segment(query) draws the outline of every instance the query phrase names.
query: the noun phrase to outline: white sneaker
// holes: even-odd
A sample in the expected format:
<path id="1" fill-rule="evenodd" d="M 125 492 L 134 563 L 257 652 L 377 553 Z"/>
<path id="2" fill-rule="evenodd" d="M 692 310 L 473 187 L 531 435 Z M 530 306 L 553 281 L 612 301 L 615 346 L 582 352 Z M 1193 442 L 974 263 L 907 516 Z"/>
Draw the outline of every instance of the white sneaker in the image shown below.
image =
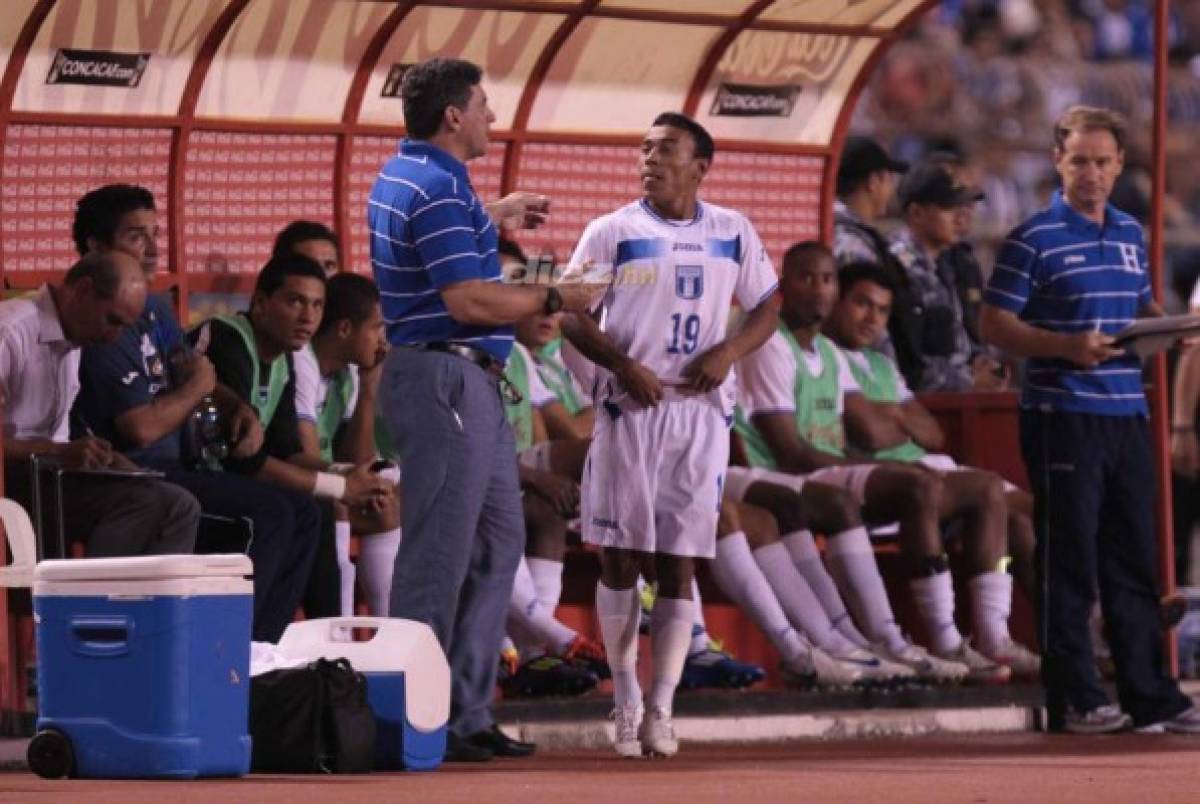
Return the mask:
<path id="1" fill-rule="evenodd" d="M 843 661 L 856 662 L 863 670 L 862 681 L 870 683 L 883 683 L 913 678 L 915 674 L 912 668 L 886 659 L 868 650 L 856 649 L 848 654 L 840 654 L 835 657 Z"/>
<path id="2" fill-rule="evenodd" d="M 1194 705 L 1172 718 L 1164 721 L 1137 728 L 1137 732 L 1147 734 L 1156 734 L 1168 732 L 1177 734 L 1200 735 L 1200 705 Z"/>
<path id="3" fill-rule="evenodd" d="M 1013 675 L 1025 679 L 1036 680 L 1040 677 L 1041 658 L 1038 654 L 1021 644 L 1009 638 L 995 650 L 979 650 L 983 655 L 992 660 L 1011 669 Z"/>
<path id="4" fill-rule="evenodd" d="M 647 716 L 642 721 L 639 731 L 642 753 L 647 756 L 672 757 L 678 752 L 678 741 L 675 735 L 670 711 L 661 707 L 652 707 Z"/>
<path id="5" fill-rule="evenodd" d="M 972 648 L 967 640 L 963 640 L 956 649 L 946 653 L 939 654 L 940 659 L 960 663 L 968 668 L 968 673 L 965 679 L 966 683 L 986 685 L 1007 683 L 1011 679 L 1012 671 L 1008 666 L 998 663 L 984 656 Z"/>
<path id="6" fill-rule="evenodd" d="M 640 758 L 642 754 L 642 748 L 639 736 L 639 729 L 643 721 L 643 706 L 635 706 L 616 707 L 610 715 L 614 721 L 614 730 L 615 734 L 614 745 L 616 752 L 621 756 L 628 758 Z"/>
<path id="7" fill-rule="evenodd" d="M 970 669 L 962 662 L 945 660 L 931 654 L 923 648 L 911 642 L 907 643 L 899 650 L 892 650 L 883 642 L 872 645 L 872 652 L 886 661 L 906 666 L 911 669 L 918 679 L 939 683 L 953 683 L 960 682 L 966 678 Z"/>

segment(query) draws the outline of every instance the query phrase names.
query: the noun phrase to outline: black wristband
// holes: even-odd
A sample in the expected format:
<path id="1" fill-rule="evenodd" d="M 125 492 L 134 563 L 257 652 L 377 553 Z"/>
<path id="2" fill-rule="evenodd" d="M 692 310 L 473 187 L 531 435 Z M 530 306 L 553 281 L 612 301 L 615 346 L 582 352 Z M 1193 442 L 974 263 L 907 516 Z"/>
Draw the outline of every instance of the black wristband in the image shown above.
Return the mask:
<path id="1" fill-rule="evenodd" d="M 547 289 L 547 297 L 543 309 L 544 314 L 548 315 L 552 315 L 562 310 L 563 302 L 561 294 L 556 287 L 550 285 Z"/>

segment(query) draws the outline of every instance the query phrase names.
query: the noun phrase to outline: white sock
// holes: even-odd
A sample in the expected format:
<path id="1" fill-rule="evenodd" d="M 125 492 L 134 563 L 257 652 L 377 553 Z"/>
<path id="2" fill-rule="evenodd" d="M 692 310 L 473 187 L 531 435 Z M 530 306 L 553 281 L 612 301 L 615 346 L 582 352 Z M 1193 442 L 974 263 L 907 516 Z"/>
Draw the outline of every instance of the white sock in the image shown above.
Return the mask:
<path id="1" fill-rule="evenodd" d="M 599 581 L 596 588 L 596 611 L 613 681 L 615 703 L 617 707 L 641 706 L 642 694 L 637 675 L 638 627 L 640 615 L 640 605 L 636 589 L 612 590 Z M 661 598 L 656 605 L 656 611 L 661 602 Z"/>
<path id="2" fill-rule="evenodd" d="M 392 580 L 395 560 L 402 537 L 402 528 L 398 527 L 389 531 L 364 537 L 360 541 L 358 568 L 359 579 L 370 615 L 381 617 L 388 616 Z"/>
<path id="3" fill-rule="evenodd" d="M 777 649 L 785 661 L 793 661 L 806 654 L 808 649 L 802 636 L 795 630 L 751 553 L 744 533 L 738 532 L 718 539 L 715 558 L 710 567 L 714 579 L 723 591 L 749 615 Z"/>
<path id="4" fill-rule="evenodd" d="M 508 617 L 508 628 L 524 654 L 526 650 L 536 651 L 547 649 L 557 652 L 562 644 L 569 644 L 576 633 L 556 620 L 538 600 L 536 589 L 526 559 L 522 557 L 515 576 Z"/>
<path id="5" fill-rule="evenodd" d="M 526 561 L 535 586 L 538 599 L 541 604 L 552 616 L 556 613 L 561 597 L 562 588 L 563 562 L 539 557 L 527 557 Z"/>
<path id="6" fill-rule="evenodd" d="M 703 610 L 703 606 L 697 580 L 693 577 L 692 583 L 693 607 L 693 623 L 691 641 L 688 656 L 708 650 L 711 640 L 710 636 L 707 631 Z"/>
<path id="7" fill-rule="evenodd" d="M 816 596 L 835 629 L 852 644 L 861 648 L 869 648 L 869 642 L 858 630 L 832 577 L 826 568 L 811 532 L 803 530 L 784 535 L 781 540 L 796 568 L 807 582 L 809 587 Z"/>
<path id="8" fill-rule="evenodd" d="M 335 522 L 335 546 L 340 578 L 340 590 L 341 612 L 342 616 L 352 616 L 354 612 L 354 597 L 356 573 L 356 567 L 350 556 L 351 526 L 349 522 L 340 520 Z"/>
<path id="9" fill-rule="evenodd" d="M 910 586 L 918 613 L 923 619 L 930 637 L 930 647 L 936 653 L 945 654 L 958 648 L 963 643 L 963 638 L 954 621 L 954 592 L 951 573 L 947 570 L 929 576 L 910 580 Z"/>
<path id="10" fill-rule="evenodd" d="M 672 709 L 674 693 L 679 682 L 688 653 L 693 623 L 693 598 L 679 599 L 660 596 L 657 600 L 651 620 L 651 645 L 654 663 L 654 674 L 652 687 L 647 702 L 648 706 L 662 708 L 668 712 Z"/>
<path id="11" fill-rule="evenodd" d="M 758 548 L 753 551 L 753 559 L 761 571 L 763 579 L 769 586 L 769 592 L 773 593 L 793 626 L 804 634 L 811 643 L 834 655 L 844 655 L 856 646 L 837 632 L 817 597 L 792 561 L 786 547 L 782 543 L 776 542 Z"/>
<path id="12" fill-rule="evenodd" d="M 856 619 L 872 642 L 881 642 L 894 651 L 902 649 L 908 642 L 895 619 L 866 529 L 861 526 L 841 532 L 829 540 L 827 547 L 831 573 L 836 580 L 838 588 L 853 611 Z"/>
<path id="13" fill-rule="evenodd" d="M 1013 579 L 1008 573 L 994 571 L 980 574 L 969 580 L 968 586 L 971 596 L 975 638 L 980 649 L 987 654 L 996 651 L 1010 640 L 1008 628 L 1008 620 L 1011 610 Z"/>

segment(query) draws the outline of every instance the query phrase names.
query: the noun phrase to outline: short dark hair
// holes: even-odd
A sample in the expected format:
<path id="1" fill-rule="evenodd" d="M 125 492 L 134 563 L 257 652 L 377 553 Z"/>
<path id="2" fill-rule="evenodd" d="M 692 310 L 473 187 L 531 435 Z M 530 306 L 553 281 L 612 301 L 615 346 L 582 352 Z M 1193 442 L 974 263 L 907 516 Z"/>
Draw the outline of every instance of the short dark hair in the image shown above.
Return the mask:
<path id="1" fill-rule="evenodd" d="M 122 280 L 122 275 L 116 263 L 116 259 L 113 252 L 93 252 L 84 254 L 67 272 L 64 278 L 64 285 L 72 285 L 86 279 L 90 280 L 97 296 L 103 300 L 115 299 Z"/>
<path id="2" fill-rule="evenodd" d="M 475 64 L 466 60 L 441 58 L 437 57 L 412 66 L 405 73 L 401 90 L 406 129 L 408 134 L 415 139 L 428 139 L 437 133 L 443 121 L 445 110 L 449 105 L 464 109 L 470 99 L 472 88 L 482 81 L 482 70 Z"/>
<path id="3" fill-rule="evenodd" d="M 500 257 L 508 257 L 519 262 L 523 265 L 528 265 L 528 258 L 517 243 L 507 238 L 501 237 L 498 242 L 497 250 Z"/>
<path id="4" fill-rule="evenodd" d="M 72 234 L 77 252 L 81 255 L 88 253 L 87 240 L 92 238 L 107 246 L 111 246 L 118 226 L 122 217 L 131 211 L 156 209 L 153 194 L 144 187 L 127 184 L 109 184 L 90 191 L 77 200 L 72 227 Z"/>
<path id="5" fill-rule="evenodd" d="M 319 222 L 308 220 L 296 220 L 291 222 L 278 233 L 275 240 L 272 253 L 272 257 L 280 257 L 294 252 L 297 245 L 302 242 L 313 240 L 323 240 L 332 243 L 339 256 L 341 255 L 341 249 L 338 237 L 329 227 Z"/>
<path id="6" fill-rule="evenodd" d="M 833 260 L 834 256 L 831 250 L 821 242 L 813 240 L 806 240 L 794 244 L 785 252 L 782 263 L 785 272 L 792 267 L 798 268 L 808 264 L 821 256 Z"/>
<path id="7" fill-rule="evenodd" d="M 683 114 L 675 112 L 662 112 L 654 120 L 651 126 L 669 126 L 687 131 L 692 137 L 694 144 L 694 157 L 712 161 L 715 151 L 715 145 L 712 137 L 704 127 L 691 118 Z"/>
<path id="8" fill-rule="evenodd" d="M 282 287 L 287 278 L 291 276 L 310 277 L 320 280 L 324 286 L 327 280 L 323 269 L 317 262 L 302 254 L 291 253 L 277 257 L 272 257 L 260 271 L 256 279 L 254 294 L 262 293 L 269 296 Z"/>
<path id="9" fill-rule="evenodd" d="M 368 319 L 381 297 L 376 285 L 369 277 L 352 273 L 340 273 L 327 280 L 323 316 L 317 330 L 317 334 L 323 333 L 342 320 L 349 320 L 354 326 L 358 326 Z"/>
<path id="10" fill-rule="evenodd" d="M 864 281 L 873 283 L 891 292 L 894 297 L 896 290 L 896 285 L 890 274 L 878 264 L 870 261 L 855 261 L 844 266 L 838 271 L 839 291 L 839 298 L 843 298 L 855 284 Z"/>

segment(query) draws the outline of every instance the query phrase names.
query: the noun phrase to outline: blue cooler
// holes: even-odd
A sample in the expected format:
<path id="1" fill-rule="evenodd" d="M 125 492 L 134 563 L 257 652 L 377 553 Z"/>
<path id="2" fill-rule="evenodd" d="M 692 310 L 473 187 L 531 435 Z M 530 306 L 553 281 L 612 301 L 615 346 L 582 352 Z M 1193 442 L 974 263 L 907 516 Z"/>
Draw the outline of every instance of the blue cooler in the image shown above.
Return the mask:
<path id="1" fill-rule="evenodd" d="M 440 765 L 444 755 L 450 706 L 450 670 L 444 654 L 432 630 L 426 624 L 400 619 L 365 617 L 340 617 L 290 623 L 279 643 L 279 651 L 289 658 L 306 661 L 345 658 L 366 677 L 368 701 L 377 719 L 375 770 L 432 770 Z M 350 641 L 346 636 L 352 628 L 373 631 L 368 641 Z"/>
<path id="2" fill-rule="evenodd" d="M 171 556 L 43 561 L 35 568 L 33 590 L 39 688 L 38 732 L 29 748 L 30 767 L 40 775 L 98 778 L 184 778 L 244 775 L 250 768 L 250 738 L 248 732 L 249 673 L 252 609 L 251 561 L 244 555 Z"/>

